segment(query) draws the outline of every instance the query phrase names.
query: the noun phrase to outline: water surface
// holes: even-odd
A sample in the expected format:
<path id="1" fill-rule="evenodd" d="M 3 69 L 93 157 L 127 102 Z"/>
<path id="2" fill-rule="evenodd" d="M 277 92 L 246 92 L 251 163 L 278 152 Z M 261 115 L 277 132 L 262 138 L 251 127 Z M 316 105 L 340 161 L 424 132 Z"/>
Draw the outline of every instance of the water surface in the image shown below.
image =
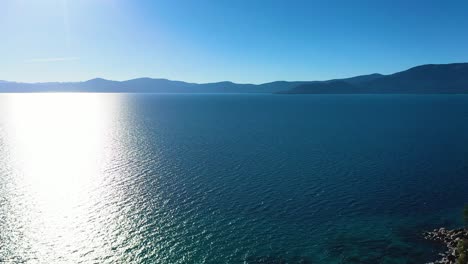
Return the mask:
<path id="1" fill-rule="evenodd" d="M 461 208 L 468 198 L 468 95 L 323 95 L 313 96 L 259 95 L 13 94 L 1 94 L 0 99 L 0 262 L 51 263 L 277 263 L 284 261 L 291 263 L 421 263 L 435 258 L 437 247 L 422 240 L 419 232 L 441 226 L 458 226 L 461 222 Z"/>

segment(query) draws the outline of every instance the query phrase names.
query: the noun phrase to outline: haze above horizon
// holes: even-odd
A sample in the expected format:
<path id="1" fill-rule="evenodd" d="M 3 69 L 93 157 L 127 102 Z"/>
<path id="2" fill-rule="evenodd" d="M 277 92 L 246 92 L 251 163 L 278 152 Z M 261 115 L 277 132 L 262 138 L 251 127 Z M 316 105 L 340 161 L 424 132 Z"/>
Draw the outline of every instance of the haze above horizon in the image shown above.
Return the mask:
<path id="1" fill-rule="evenodd" d="M 307 1 L 166 1 L 84 0 L 80 1 L 62 0 L 5 0 L 0 3 L 0 28 L 4 41 L 0 42 L 0 53 L 2 60 L 0 64 L 0 79 L 23 82 L 80 81 L 100 77 L 113 80 L 126 80 L 140 77 L 163 78 L 200 83 L 214 82 L 227 80 L 239 83 L 263 83 L 279 80 L 325 80 L 378 72 L 384 75 L 417 65 L 435 63 L 447 63 L 468 61 L 468 36 L 465 31 L 468 26 L 468 2 L 464 1 L 386 1 Z"/>

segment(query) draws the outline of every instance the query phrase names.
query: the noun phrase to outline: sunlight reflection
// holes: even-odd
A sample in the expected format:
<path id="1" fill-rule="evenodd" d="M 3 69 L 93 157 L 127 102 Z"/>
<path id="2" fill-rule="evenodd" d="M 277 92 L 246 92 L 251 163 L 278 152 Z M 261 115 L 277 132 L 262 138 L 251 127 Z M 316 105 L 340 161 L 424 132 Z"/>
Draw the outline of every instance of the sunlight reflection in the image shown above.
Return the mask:
<path id="1" fill-rule="evenodd" d="M 105 137 L 104 133 L 106 118 L 103 103 L 96 95 L 84 94 L 61 94 L 29 95 L 15 96 L 9 100 L 8 115 L 11 126 L 15 150 L 24 178 L 37 196 L 38 202 L 43 202 L 50 207 L 59 207 L 56 209 L 63 209 L 61 205 L 70 204 L 69 199 L 80 198 L 78 191 L 83 184 L 87 184 L 91 178 L 97 176 L 99 169 L 99 159 L 105 143 Z"/>
<path id="2" fill-rule="evenodd" d="M 15 175 L 16 186 L 21 186 L 21 197 L 25 200 L 21 209 L 23 215 L 19 217 L 24 223 L 25 232 L 23 241 L 28 241 L 30 247 L 41 255 L 36 258 L 46 260 L 66 250 L 55 247 L 47 247 L 43 241 L 57 245 L 82 245 L 89 239 L 95 238 L 91 230 L 101 228 L 82 226 L 92 214 L 89 209 L 91 205 L 99 202 L 94 191 L 101 186 L 103 168 L 112 154 L 112 143 L 109 135 L 112 131 L 112 106 L 98 94 L 17 94 L 8 96 L 3 113 L 6 118 L 6 135 L 11 155 L 10 159 L 16 169 Z M 67 255 L 68 261 L 73 261 L 72 257 Z"/>

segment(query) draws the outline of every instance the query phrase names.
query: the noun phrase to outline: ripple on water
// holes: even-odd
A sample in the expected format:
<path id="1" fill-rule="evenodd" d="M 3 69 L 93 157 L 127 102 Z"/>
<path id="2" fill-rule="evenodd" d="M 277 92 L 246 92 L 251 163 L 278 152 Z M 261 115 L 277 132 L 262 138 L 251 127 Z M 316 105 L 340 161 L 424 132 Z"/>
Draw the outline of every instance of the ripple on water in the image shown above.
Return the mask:
<path id="1" fill-rule="evenodd" d="M 316 96 L 220 95 L 96 95 L 47 99 L 52 110 L 40 110 L 48 115 L 39 115 L 27 109 L 20 113 L 22 124 L 13 114 L 35 100 L 16 95 L 1 95 L 2 110 L 11 116 L 0 115 L 0 262 L 53 263 L 357 263 L 421 263 L 432 258 L 437 249 L 418 238 L 421 231 L 440 226 L 457 226 L 461 201 L 468 200 L 466 175 L 468 160 L 468 97 L 426 96 Z M 72 129 L 56 125 L 53 137 L 41 133 L 42 144 L 22 145 L 20 140 L 38 140 L 32 132 L 45 131 L 42 124 L 54 125 L 60 123 L 45 118 L 62 120 Z M 73 133 L 74 148 L 54 147 L 54 142 L 67 143 L 68 139 L 57 139 L 59 132 Z M 432 117 L 419 109 L 437 109 L 439 117 Z M 52 111 L 54 104 L 64 109 L 60 115 Z M 48 152 L 49 148 L 66 152 Z M 30 157 L 27 153 L 41 154 Z M 40 158 L 44 163 L 33 162 Z"/>

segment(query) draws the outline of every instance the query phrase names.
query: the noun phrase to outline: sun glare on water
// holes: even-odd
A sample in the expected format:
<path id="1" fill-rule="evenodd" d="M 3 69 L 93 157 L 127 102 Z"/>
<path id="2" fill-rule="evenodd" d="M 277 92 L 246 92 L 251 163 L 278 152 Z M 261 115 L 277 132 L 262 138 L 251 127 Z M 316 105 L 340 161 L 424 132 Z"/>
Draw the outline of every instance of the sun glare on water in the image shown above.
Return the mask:
<path id="1" fill-rule="evenodd" d="M 48 209 L 56 208 L 62 210 L 61 205 L 69 204 L 69 199 L 75 199 L 79 197 L 77 192 L 83 184 L 87 184 L 99 171 L 99 157 L 105 143 L 104 131 L 106 119 L 103 115 L 102 107 L 98 97 L 88 94 L 28 94 L 19 96 L 14 96 L 8 101 L 7 115 L 10 121 L 9 132 L 18 164 L 20 171 L 39 204 L 47 204 Z"/>
<path id="2" fill-rule="evenodd" d="M 75 261 L 71 256 L 56 256 L 62 252 L 67 252 L 67 248 L 57 248 L 56 244 L 66 247 L 81 245 L 85 247 L 93 240 L 106 239 L 103 235 L 97 236 L 94 230 L 105 230 L 111 227 L 88 227 L 82 223 L 90 222 L 91 217 L 106 217 L 102 212 L 98 214 L 89 208 L 99 208 L 100 196 L 106 195 L 103 173 L 104 167 L 116 152 L 112 137 L 112 109 L 116 109 L 98 94 L 92 94 L 52 93 L 50 94 L 18 94 L 6 95 L 2 107 L 3 123 L 1 127 L 3 141 L 8 151 L 4 151 L 3 164 L 9 164 L 14 172 L 11 176 L 14 187 L 10 187 L 17 197 L 11 205 L 13 209 L 6 213 L 12 222 L 17 223 L 17 227 L 11 229 L 17 230 L 16 238 L 10 238 L 9 247 L 18 251 L 35 252 L 41 256 L 28 256 L 37 260 L 58 259 L 66 257 L 66 261 Z M 93 241 L 93 243 L 104 243 L 104 241 Z M 56 245 L 51 247 L 47 243 Z M 54 252 L 49 251 L 53 248 Z"/>

